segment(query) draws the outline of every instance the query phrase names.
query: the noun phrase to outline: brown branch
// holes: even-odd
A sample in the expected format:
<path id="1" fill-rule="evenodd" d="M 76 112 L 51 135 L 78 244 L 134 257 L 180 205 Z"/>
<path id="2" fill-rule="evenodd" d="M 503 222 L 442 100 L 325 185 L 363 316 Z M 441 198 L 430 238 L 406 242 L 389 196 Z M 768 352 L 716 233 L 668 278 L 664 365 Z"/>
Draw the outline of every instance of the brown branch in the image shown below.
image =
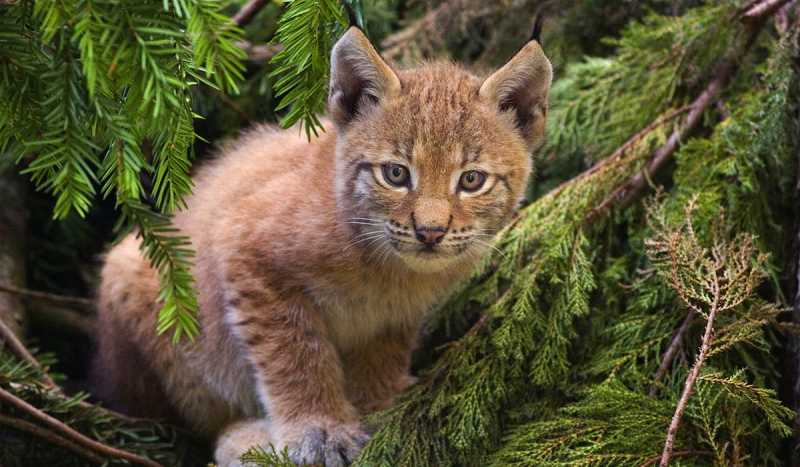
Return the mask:
<path id="1" fill-rule="evenodd" d="M 283 50 L 283 44 L 278 44 L 256 45 L 247 41 L 237 41 L 237 46 L 245 51 L 247 55 L 247 60 L 254 62 L 268 62 L 278 53 Z"/>
<path id="2" fill-rule="evenodd" d="M 773 14 L 789 0 L 763 0 L 745 9 L 742 17 L 746 19 L 759 19 Z"/>
<path id="3" fill-rule="evenodd" d="M 688 404 L 688 401 L 693 391 L 696 380 L 701 370 L 709 350 L 714 337 L 713 325 L 719 308 L 720 286 L 718 277 L 715 270 L 712 285 L 713 300 L 710 309 L 700 351 L 692 368 L 685 382 L 683 391 L 679 400 L 668 430 L 663 451 L 660 462 L 660 467 L 667 467 L 673 452 L 675 438 L 684 412 Z"/>
<path id="4" fill-rule="evenodd" d="M 592 210 L 587 218 L 587 223 L 592 221 L 614 206 L 626 207 L 636 199 L 648 185 L 648 180 L 669 161 L 684 139 L 701 124 L 703 114 L 711 105 L 715 103 L 720 94 L 727 86 L 738 70 L 741 58 L 753 45 L 764 24 L 763 18 L 774 12 L 789 0 L 763 0 L 748 9 L 744 14 L 744 18 L 748 20 L 746 27 L 747 35 L 743 46 L 732 48 L 717 68 L 714 77 L 704 90 L 690 105 L 690 110 L 684 125 L 676 130 L 668 139 L 666 143 L 657 150 L 642 170 L 634 175 L 616 189 L 597 206 Z"/>
<path id="5" fill-rule="evenodd" d="M 251 0 L 241 8 L 232 18 L 232 20 L 237 26 L 242 27 L 250 23 L 255 16 L 268 2 L 268 0 Z"/>
<path id="6" fill-rule="evenodd" d="M 51 329 L 55 328 L 68 332 L 84 336 L 92 336 L 94 329 L 94 318 L 86 315 L 74 309 L 49 304 L 39 303 L 35 303 L 28 306 L 28 317 L 31 322 Z"/>
<path id="7" fill-rule="evenodd" d="M 80 456 L 87 459 L 95 464 L 103 464 L 106 460 L 90 450 L 72 442 L 48 430 L 26 421 L 12 417 L 5 416 L 0 414 L 0 425 L 2 425 L 16 430 L 25 432 L 53 444 L 74 452 Z"/>
<path id="8" fill-rule="evenodd" d="M 44 301 L 89 310 L 93 310 L 94 304 L 92 300 L 84 298 L 78 297 L 67 296 L 32 290 L 16 287 L 6 284 L 0 284 L 0 292 L 5 293 L 14 294 L 25 298 Z"/>
<path id="9" fill-rule="evenodd" d="M 573 184 L 577 180 L 584 179 L 594 174 L 603 168 L 619 160 L 628 153 L 628 151 L 654 130 L 682 115 L 690 110 L 692 106 L 686 105 L 656 119 L 631 137 L 611 154 L 589 168 L 574 178 L 564 182 L 553 190 L 552 193 L 558 193 L 568 186 Z"/>
<path id="10" fill-rule="evenodd" d="M 700 455 L 707 456 L 713 454 L 708 451 L 700 451 L 686 450 L 684 451 L 677 451 L 673 453 L 673 457 L 685 457 L 695 455 Z M 648 467 L 654 465 L 656 465 L 659 461 L 662 455 L 658 455 L 648 460 L 639 466 L 642 467 Z"/>
<path id="11" fill-rule="evenodd" d="M 28 414 L 54 429 L 65 437 L 95 452 L 105 456 L 127 460 L 129 463 L 150 467 L 163 467 L 159 463 L 132 453 L 112 447 L 92 439 L 76 431 L 61 421 L 45 413 L 21 399 L 1 388 L 0 389 L 0 400 L 13 406 L 19 410 Z"/>
<path id="12" fill-rule="evenodd" d="M 7 325 L 0 319 L 0 337 L 9 347 L 11 351 L 21 359 L 27 362 L 40 371 L 43 380 L 46 385 L 52 388 L 58 388 L 54 382 L 31 353 L 27 349 Z"/>
<path id="13" fill-rule="evenodd" d="M 653 385 L 650 390 L 650 397 L 655 396 L 656 390 L 656 385 L 664 376 L 672 364 L 674 358 L 681 347 L 686 334 L 690 326 L 696 315 L 695 309 L 690 309 L 681 325 L 675 333 L 671 341 L 669 346 L 663 355 L 661 363 L 653 379 Z"/>

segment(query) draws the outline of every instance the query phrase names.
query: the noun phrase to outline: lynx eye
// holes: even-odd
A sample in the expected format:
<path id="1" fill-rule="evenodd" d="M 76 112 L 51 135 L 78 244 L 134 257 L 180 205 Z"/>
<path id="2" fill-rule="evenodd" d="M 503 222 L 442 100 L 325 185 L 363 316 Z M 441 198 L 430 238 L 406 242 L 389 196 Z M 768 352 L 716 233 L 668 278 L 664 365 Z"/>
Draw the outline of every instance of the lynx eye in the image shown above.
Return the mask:
<path id="1" fill-rule="evenodd" d="M 478 190 L 483 186 L 485 182 L 487 177 L 485 173 L 475 170 L 471 170 L 463 173 L 460 178 L 459 185 L 462 190 L 468 192 L 474 192 Z"/>
<path id="2" fill-rule="evenodd" d="M 408 186 L 410 176 L 408 168 L 402 165 L 393 163 L 387 163 L 382 166 L 382 173 L 385 180 L 390 184 L 396 187 Z"/>

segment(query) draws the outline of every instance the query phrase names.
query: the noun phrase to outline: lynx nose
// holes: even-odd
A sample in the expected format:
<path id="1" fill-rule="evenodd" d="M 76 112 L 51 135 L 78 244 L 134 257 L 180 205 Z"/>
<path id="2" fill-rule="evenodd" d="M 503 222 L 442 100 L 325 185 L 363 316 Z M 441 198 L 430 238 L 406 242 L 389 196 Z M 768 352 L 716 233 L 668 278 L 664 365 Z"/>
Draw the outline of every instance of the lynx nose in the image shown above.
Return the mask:
<path id="1" fill-rule="evenodd" d="M 432 246 L 436 244 L 441 243 L 446 233 L 445 229 L 440 227 L 433 228 L 425 227 L 418 227 L 415 231 L 416 236 L 417 240 L 423 243 L 427 246 Z"/>

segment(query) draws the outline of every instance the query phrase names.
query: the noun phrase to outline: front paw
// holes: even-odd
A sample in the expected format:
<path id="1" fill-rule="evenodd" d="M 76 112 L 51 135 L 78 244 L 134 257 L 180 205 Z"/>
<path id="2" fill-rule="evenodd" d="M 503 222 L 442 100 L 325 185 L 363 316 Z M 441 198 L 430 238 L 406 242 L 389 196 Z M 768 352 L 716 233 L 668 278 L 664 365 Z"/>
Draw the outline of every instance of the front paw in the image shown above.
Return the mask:
<path id="1" fill-rule="evenodd" d="M 345 467 L 352 463 L 370 437 L 356 424 L 338 424 L 332 423 L 326 424 L 314 423 L 294 431 L 298 434 L 295 439 L 286 443 L 290 459 L 298 465 L 320 465 L 326 467 Z"/>

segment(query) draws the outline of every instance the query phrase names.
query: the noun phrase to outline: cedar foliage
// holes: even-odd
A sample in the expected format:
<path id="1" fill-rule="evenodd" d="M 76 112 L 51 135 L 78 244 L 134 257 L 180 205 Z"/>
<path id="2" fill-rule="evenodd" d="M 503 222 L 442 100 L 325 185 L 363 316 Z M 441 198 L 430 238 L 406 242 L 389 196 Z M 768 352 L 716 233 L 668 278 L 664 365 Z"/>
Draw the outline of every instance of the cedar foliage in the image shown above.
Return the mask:
<path id="1" fill-rule="evenodd" d="M 356 464 L 364 466 L 427 466 L 656 465 L 708 325 L 714 334 L 676 431 L 671 465 L 783 465 L 794 414 L 778 396 L 783 374 L 779 358 L 790 327 L 782 324 L 792 231 L 793 193 L 800 141 L 798 9 L 787 11 L 789 28 L 776 28 L 770 19 L 748 52 L 739 0 L 683 2 L 681 8 L 656 0 L 604 21 L 603 2 L 584 0 L 568 7 L 530 0 L 487 5 L 476 0 L 440 1 L 429 6 L 390 0 L 352 4 L 377 43 L 383 37 L 390 56 L 402 60 L 443 56 L 496 66 L 522 43 L 533 6 L 552 13 L 543 43 L 557 68 L 548 119 L 548 141 L 537 157 L 529 201 L 513 224 L 498 235 L 496 247 L 470 281 L 432 315 L 414 367 L 422 378 L 392 408 L 366 420 L 377 430 Z M 236 128 L 226 116 L 256 112 L 254 101 L 282 94 L 275 107 L 286 125 L 301 121 L 313 139 L 326 91 L 328 50 L 347 20 L 341 3 L 330 0 L 293 0 L 246 31 L 249 38 L 269 30 L 286 47 L 267 65 L 241 67 L 242 53 L 233 44 L 243 37 L 213 0 L 167 0 L 165 4 L 86 0 L 34 3 L 22 0 L 0 14 L 0 149 L 24 166 L 34 184 L 55 195 L 55 217 L 88 212 L 96 192 L 116 198 L 123 225 L 136 225 L 145 240 L 145 251 L 161 272 L 164 306 L 159 330 L 192 335 L 191 250 L 169 227 L 168 217 L 191 187 L 188 170 L 195 133 L 191 121 L 200 110 L 221 135 Z M 168 453 L 182 436 L 158 424 L 145 429 L 146 436 L 94 418 L 79 418 L 77 408 L 58 394 L 43 393 L 34 371 L 5 354 L 0 357 L 0 386 L 108 442 L 171 464 L 181 461 Z M 682 125 L 686 107 L 704 90 L 730 51 L 741 51 L 738 70 L 716 104 L 705 111 L 699 128 L 683 138 L 673 162 L 647 180 L 657 193 L 626 205 L 597 210 Z M 245 460 L 261 466 L 288 466 L 285 454 L 254 448 Z M 725 286 L 729 306 L 710 317 L 712 277 Z M 218 96 L 239 90 L 236 108 L 221 108 Z M 603 41 L 584 28 L 587 21 L 598 21 Z M 140 172 L 152 174 L 152 188 L 141 183 Z M 507 35 L 520 38 L 509 47 Z"/>

